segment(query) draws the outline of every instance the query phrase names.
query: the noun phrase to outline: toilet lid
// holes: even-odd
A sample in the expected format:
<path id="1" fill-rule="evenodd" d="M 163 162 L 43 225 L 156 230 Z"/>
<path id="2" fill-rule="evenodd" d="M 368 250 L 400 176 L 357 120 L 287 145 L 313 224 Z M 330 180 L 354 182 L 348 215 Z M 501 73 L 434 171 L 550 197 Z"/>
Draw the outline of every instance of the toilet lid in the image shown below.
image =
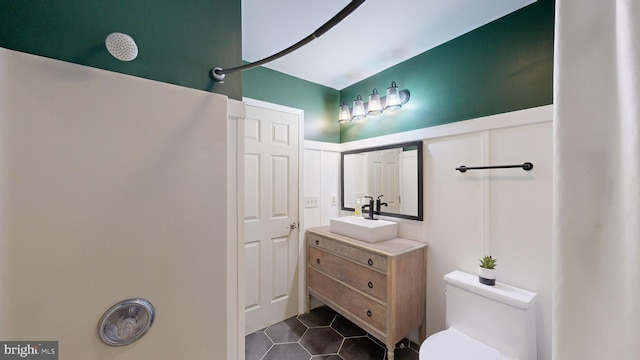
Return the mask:
<path id="1" fill-rule="evenodd" d="M 436 333 L 427 338 L 421 345 L 419 355 L 419 360 L 503 360 L 499 351 L 464 334 L 453 328 L 449 329 Z"/>

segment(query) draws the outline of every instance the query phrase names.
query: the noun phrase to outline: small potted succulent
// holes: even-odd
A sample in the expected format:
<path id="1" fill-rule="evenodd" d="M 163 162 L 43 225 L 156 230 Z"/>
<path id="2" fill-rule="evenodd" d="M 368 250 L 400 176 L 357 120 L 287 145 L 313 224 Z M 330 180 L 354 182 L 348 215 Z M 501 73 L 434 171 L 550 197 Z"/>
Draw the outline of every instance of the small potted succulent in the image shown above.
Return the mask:
<path id="1" fill-rule="evenodd" d="M 479 276 L 479 282 L 486 285 L 494 286 L 496 277 L 495 272 L 496 272 L 495 267 L 497 266 L 496 259 L 489 255 L 484 257 L 480 259 L 480 262 L 478 270 Z"/>

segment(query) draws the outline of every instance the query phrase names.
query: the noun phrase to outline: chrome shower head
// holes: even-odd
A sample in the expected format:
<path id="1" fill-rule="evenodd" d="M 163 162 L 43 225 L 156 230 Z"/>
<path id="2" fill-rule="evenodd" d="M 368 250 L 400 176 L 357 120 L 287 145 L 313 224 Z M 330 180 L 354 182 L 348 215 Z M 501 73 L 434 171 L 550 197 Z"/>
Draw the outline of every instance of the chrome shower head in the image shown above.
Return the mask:
<path id="1" fill-rule="evenodd" d="M 131 36 L 121 33 L 116 32 L 108 35 L 105 41 L 106 48 L 112 56 L 119 60 L 124 61 L 129 61 L 133 60 L 137 57 L 138 53 L 138 49 L 137 45 Z"/>

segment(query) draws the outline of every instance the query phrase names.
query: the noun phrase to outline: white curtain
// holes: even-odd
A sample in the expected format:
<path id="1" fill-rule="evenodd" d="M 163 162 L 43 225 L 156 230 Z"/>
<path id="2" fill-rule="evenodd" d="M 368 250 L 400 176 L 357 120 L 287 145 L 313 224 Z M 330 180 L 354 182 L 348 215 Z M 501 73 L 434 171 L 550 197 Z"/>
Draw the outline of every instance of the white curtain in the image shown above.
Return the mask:
<path id="1" fill-rule="evenodd" d="M 618 359 L 623 360 L 640 359 L 640 69 L 640 0 L 556 0 L 556 28 L 554 82 L 554 245 L 553 360 Z"/>

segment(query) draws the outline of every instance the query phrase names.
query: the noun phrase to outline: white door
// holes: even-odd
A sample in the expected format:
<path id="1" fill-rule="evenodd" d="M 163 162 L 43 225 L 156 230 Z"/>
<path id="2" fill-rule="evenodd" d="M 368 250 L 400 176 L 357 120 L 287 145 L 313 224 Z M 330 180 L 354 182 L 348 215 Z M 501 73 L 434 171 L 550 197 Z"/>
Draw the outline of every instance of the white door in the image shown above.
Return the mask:
<path id="1" fill-rule="evenodd" d="M 384 212 L 392 212 L 397 213 L 399 210 L 399 202 L 400 198 L 399 187 L 399 162 L 398 155 L 401 149 L 387 149 L 367 154 L 368 184 L 368 195 L 376 198 L 382 194 L 381 202 L 388 203 L 386 207 L 380 209 Z"/>
<path id="2" fill-rule="evenodd" d="M 246 335 L 297 314 L 298 304 L 298 256 L 299 252 L 298 207 L 298 147 L 299 115 L 292 113 L 250 105 L 246 105 L 245 121 L 244 156 L 245 167 L 244 242 Z"/>
<path id="3" fill-rule="evenodd" d="M 411 150 L 409 151 L 402 151 L 400 155 L 401 159 L 401 165 L 400 198 L 400 213 L 404 214 L 418 216 L 418 196 L 417 192 L 418 186 L 418 159 L 417 150 Z"/>

